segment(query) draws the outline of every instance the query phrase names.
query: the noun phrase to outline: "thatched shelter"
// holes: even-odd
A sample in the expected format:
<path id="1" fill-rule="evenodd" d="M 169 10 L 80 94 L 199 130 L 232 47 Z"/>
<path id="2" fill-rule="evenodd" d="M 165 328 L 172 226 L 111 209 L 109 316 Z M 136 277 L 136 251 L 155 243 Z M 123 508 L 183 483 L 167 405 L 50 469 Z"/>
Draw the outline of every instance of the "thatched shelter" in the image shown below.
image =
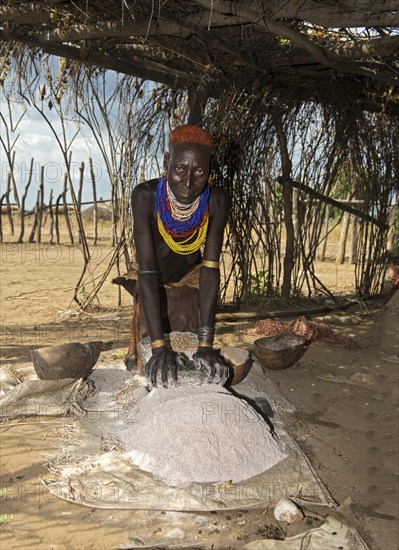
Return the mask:
<path id="1" fill-rule="evenodd" d="M 386 266 L 384 255 L 388 234 L 388 218 L 396 201 L 399 170 L 398 146 L 399 80 L 399 8 L 396 0 L 324 1 L 225 1 L 198 0 L 157 2 L 124 0 L 88 1 L 51 0 L 43 4 L 0 0 L 1 81 L 5 89 L 38 95 L 33 103 L 61 108 L 64 96 L 69 95 L 79 118 L 100 136 L 97 120 L 103 116 L 113 147 L 107 162 L 112 195 L 115 244 L 126 250 L 130 238 L 128 218 L 130 189 L 154 167 L 151 160 L 160 156 L 168 129 L 178 122 L 199 122 L 213 130 L 217 145 L 213 169 L 217 183 L 229 189 L 232 205 L 225 250 L 230 258 L 225 267 L 224 288 L 233 280 L 235 301 L 249 299 L 253 294 L 289 296 L 291 292 L 329 292 L 314 274 L 315 257 L 328 233 L 329 208 L 339 209 L 344 223 L 352 223 L 356 238 L 353 244 L 357 292 L 362 295 L 380 290 Z M 108 68 L 121 73 L 110 95 L 104 92 L 104 76 Z M 52 74 L 47 60 L 50 54 L 61 56 L 57 74 Z"/>
<path id="2" fill-rule="evenodd" d="M 364 107 L 397 111 L 398 61 L 399 37 L 397 30 L 399 23 L 398 3 L 394 0 L 335 1 L 232 1 L 191 0 L 184 2 L 169 0 L 165 2 L 107 0 L 103 1 L 82 1 L 54 0 L 44 3 L 21 2 L 2 0 L 0 4 L 1 38 L 4 52 L 10 44 L 14 56 L 29 52 L 44 52 L 64 57 L 80 64 L 109 69 L 170 86 L 219 97 L 232 85 L 251 90 L 273 85 L 281 98 L 287 97 L 302 101 L 314 100 L 320 94 L 325 102 L 339 89 L 347 100 L 354 99 Z"/>

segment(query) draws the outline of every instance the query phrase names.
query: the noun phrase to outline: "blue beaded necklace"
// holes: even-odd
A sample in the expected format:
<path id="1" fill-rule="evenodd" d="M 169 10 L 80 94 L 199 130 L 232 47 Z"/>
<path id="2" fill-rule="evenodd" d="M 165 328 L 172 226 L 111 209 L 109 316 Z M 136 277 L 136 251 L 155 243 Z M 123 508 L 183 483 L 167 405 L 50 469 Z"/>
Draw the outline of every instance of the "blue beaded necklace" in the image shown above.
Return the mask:
<path id="1" fill-rule="evenodd" d="M 189 235 L 193 234 L 197 229 L 203 225 L 208 218 L 208 205 L 210 194 L 210 185 L 208 184 L 201 193 L 199 203 L 197 208 L 187 220 L 182 221 L 174 219 L 170 211 L 169 201 L 167 199 L 167 179 L 162 176 L 158 183 L 156 193 L 156 208 L 161 220 L 163 226 L 166 232 L 171 236 L 175 238 L 187 237 Z"/>

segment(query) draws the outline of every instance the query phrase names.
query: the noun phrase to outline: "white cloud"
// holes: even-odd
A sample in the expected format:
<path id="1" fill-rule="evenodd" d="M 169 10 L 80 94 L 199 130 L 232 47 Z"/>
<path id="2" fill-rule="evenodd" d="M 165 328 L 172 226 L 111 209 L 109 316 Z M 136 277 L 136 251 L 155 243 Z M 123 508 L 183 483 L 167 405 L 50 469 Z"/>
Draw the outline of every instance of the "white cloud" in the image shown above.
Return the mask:
<path id="1" fill-rule="evenodd" d="M 34 108 L 30 107 L 21 120 L 16 131 L 11 139 L 13 140 L 18 136 L 15 146 L 15 156 L 14 173 L 19 195 L 22 195 L 29 178 L 31 158 L 34 159 L 32 179 L 28 193 L 26 206 L 30 209 L 34 205 L 39 184 L 42 165 L 44 169 L 45 202 L 48 202 L 51 188 L 55 197 L 62 192 L 65 172 L 65 164 L 62 152 L 53 133 L 48 124 Z M 72 153 L 72 176 L 76 192 L 79 184 L 80 172 L 79 167 L 83 161 L 85 165 L 82 196 L 84 202 L 92 200 L 92 184 L 89 169 L 89 158 L 92 158 L 97 185 L 97 197 L 109 198 L 110 193 L 108 176 L 105 169 L 103 160 L 93 137 L 88 129 L 84 128 L 82 133 L 76 136 L 70 149 Z M 1 153 L 1 193 L 3 193 L 6 185 L 9 168 L 4 149 Z M 61 125 L 57 115 L 53 110 L 45 115 L 48 115 L 59 136 L 61 135 Z M 67 124 L 68 140 L 72 139 L 78 126 L 72 122 Z M 13 108 L 14 121 L 22 112 L 22 106 L 14 103 Z M 8 119 L 5 103 L 1 102 L 1 108 L 4 116 Z M 3 127 L 1 134 L 5 140 L 5 131 Z"/>

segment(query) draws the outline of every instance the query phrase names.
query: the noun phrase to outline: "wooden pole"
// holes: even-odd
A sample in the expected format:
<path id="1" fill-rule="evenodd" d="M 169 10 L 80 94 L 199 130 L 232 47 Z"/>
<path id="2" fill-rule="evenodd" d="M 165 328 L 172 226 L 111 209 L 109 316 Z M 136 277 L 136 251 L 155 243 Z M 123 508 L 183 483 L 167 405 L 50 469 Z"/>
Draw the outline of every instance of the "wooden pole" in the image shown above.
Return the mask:
<path id="1" fill-rule="evenodd" d="M 37 236 L 37 242 L 41 244 L 41 231 L 43 218 L 44 202 L 44 166 L 41 166 L 40 178 L 39 191 L 40 196 L 38 213 Z"/>
<path id="2" fill-rule="evenodd" d="M 80 167 L 79 166 L 80 174 L 77 200 L 79 211 L 80 211 L 82 203 L 82 193 L 83 187 L 84 173 L 84 169 L 85 165 L 83 161 L 82 160 Z"/>
<path id="3" fill-rule="evenodd" d="M 17 242 L 20 244 L 23 243 L 24 234 L 25 228 L 25 204 L 29 187 L 31 183 L 33 172 L 33 167 L 34 159 L 32 156 L 31 160 L 29 176 L 28 181 L 23 194 L 22 199 L 20 211 L 20 219 L 21 225 L 19 238 Z"/>
<path id="4" fill-rule="evenodd" d="M 82 195 L 83 186 L 84 172 L 84 162 L 81 162 L 81 164 L 79 168 L 80 172 L 79 184 L 78 188 L 77 201 L 77 207 L 78 215 L 81 215 Z M 79 230 L 79 245 L 82 241 L 82 237 L 80 229 Z"/>
<path id="5" fill-rule="evenodd" d="M 63 207 L 65 220 L 67 227 L 71 243 L 72 244 L 74 244 L 74 238 L 71 226 L 70 221 L 67 203 L 66 196 L 67 192 L 68 180 L 68 173 L 65 173 L 64 178 L 64 187 L 62 196 L 63 200 Z"/>
<path id="6" fill-rule="evenodd" d="M 342 225 L 339 244 L 339 248 L 336 260 L 337 263 L 342 265 L 345 261 L 346 245 L 351 216 L 350 212 L 345 212 L 342 221 Z"/>
<path id="7" fill-rule="evenodd" d="M 37 227 L 38 219 L 38 215 L 40 200 L 40 190 L 38 190 L 37 193 L 36 203 L 34 213 L 34 217 L 33 224 L 29 238 L 28 242 L 31 243 L 36 242 L 34 241 Z"/>
<path id="8" fill-rule="evenodd" d="M 395 233 L 395 221 L 397 214 L 399 205 L 391 205 L 388 217 L 389 229 L 387 243 L 387 252 L 392 255 L 398 250 L 399 242 L 395 242 L 396 238 Z"/>
<path id="9" fill-rule="evenodd" d="M 358 234 L 358 222 L 356 217 L 352 215 L 352 236 L 351 240 L 350 257 L 350 263 L 353 264 L 357 263 L 357 256 Z"/>
<path id="10" fill-rule="evenodd" d="M 205 109 L 206 103 L 210 95 L 208 86 L 199 85 L 196 89 L 189 88 L 188 93 L 188 103 L 189 109 L 188 124 L 199 125 L 202 121 Z"/>
<path id="11" fill-rule="evenodd" d="M 280 149 L 282 175 L 281 180 L 283 187 L 283 198 L 284 220 L 286 235 L 286 242 L 285 253 L 283 262 L 284 268 L 282 288 L 282 297 L 288 300 L 291 289 L 291 277 L 294 265 L 295 239 L 292 215 L 292 187 L 290 183 L 290 176 L 292 165 L 289 155 L 286 138 L 281 118 L 281 115 L 274 115 L 274 122 Z"/>
<path id="12" fill-rule="evenodd" d="M 18 193 L 14 175 L 14 168 L 15 154 L 15 150 L 13 153 L 11 165 L 10 169 L 11 179 L 12 188 L 13 190 L 14 200 L 18 208 L 19 211 L 20 209 L 20 205 Z"/>
<path id="13" fill-rule="evenodd" d="M 59 214 L 60 202 L 63 198 L 63 194 L 61 193 L 57 198 L 55 208 L 55 224 L 56 240 L 57 244 L 60 244 L 60 240 L 59 221 Z"/>
<path id="14" fill-rule="evenodd" d="M 330 209 L 328 204 L 325 204 L 324 226 L 323 235 L 323 239 L 319 247 L 319 261 L 324 262 L 325 260 L 326 250 L 328 238 L 329 225 L 329 221 Z"/>
<path id="15" fill-rule="evenodd" d="M 49 243 L 53 245 L 54 237 L 54 217 L 52 201 L 53 201 L 53 189 L 50 190 L 49 205 L 50 225 L 49 234 L 50 238 Z"/>
<path id="16" fill-rule="evenodd" d="M 340 237 L 339 248 L 337 259 L 337 263 L 342 264 L 345 262 L 346 243 L 347 243 L 348 233 L 351 220 L 351 215 L 349 211 L 345 211 L 343 216 L 341 233 Z M 350 172 L 349 170 L 350 178 L 350 190 L 348 193 L 347 198 L 348 202 L 350 199 L 355 197 L 356 191 L 356 179 L 353 168 L 352 159 L 349 164 Z M 350 258 L 352 255 L 350 253 Z"/>
<path id="17" fill-rule="evenodd" d="M 292 204 L 293 226 L 294 234 L 296 241 L 299 237 L 300 220 L 299 207 L 299 192 L 297 189 L 293 189 L 292 194 Z"/>
<path id="18" fill-rule="evenodd" d="M 291 186 L 307 193 L 311 197 L 318 199 L 323 202 L 327 203 L 340 209 L 348 212 L 367 222 L 368 222 L 383 228 L 384 229 L 388 229 L 388 224 L 376 219 L 364 212 L 360 210 L 354 208 L 347 203 L 343 203 L 339 201 L 326 196 L 312 188 L 302 183 L 297 182 L 291 179 L 290 180 L 290 184 Z M 277 182 L 281 184 L 283 183 L 283 178 L 278 176 Z"/>
<path id="19" fill-rule="evenodd" d="M 92 184 L 93 200 L 94 203 L 93 208 L 93 244 L 96 245 L 98 238 L 98 210 L 97 201 L 96 184 L 94 171 L 93 166 L 93 162 L 91 158 L 89 159 L 90 165 L 90 171 Z"/>
<path id="20" fill-rule="evenodd" d="M 69 188 L 71 196 L 73 203 L 76 220 L 78 225 L 79 239 L 79 244 L 82 243 L 84 248 L 85 261 L 86 266 L 90 258 L 90 253 L 88 248 L 87 241 L 85 234 L 85 231 L 81 215 L 80 206 L 79 208 L 78 200 L 74 188 L 72 180 L 70 176 L 70 171 L 69 173 L 68 181 L 69 183 Z M 69 167 L 70 165 L 70 159 L 69 161 Z M 83 174 L 83 170 L 81 173 Z"/>
<path id="21" fill-rule="evenodd" d="M 112 172 L 111 179 L 111 197 L 112 219 L 111 244 L 112 248 L 116 246 L 117 238 L 118 214 L 118 209 L 119 205 L 117 189 L 116 174 Z"/>
<path id="22" fill-rule="evenodd" d="M 7 214 L 9 222 L 10 227 L 11 235 L 14 235 L 14 226 L 13 215 L 11 206 L 9 198 L 11 190 L 11 174 L 9 171 L 7 179 L 7 186 L 5 196 L 6 202 Z"/>
<path id="23" fill-rule="evenodd" d="M 3 226 L 2 222 L 3 218 L 2 213 L 3 215 L 3 202 L 5 198 L 6 194 L 5 193 L 1 196 L 0 201 L 0 242 L 3 242 Z"/>
<path id="24" fill-rule="evenodd" d="M 75 302 L 79 304 L 80 307 L 84 307 L 86 302 L 86 297 L 79 298 L 78 293 L 79 295 L 80 286 L 88 266 L 90 262 L 90 250 L 87 241 L 84 228 L 82 219 L 78 207 L 78 203 L 76 195 L 74 189 L 70 171 L 71 161 L 71 152 L 68 159 L 65 154 L 64 156 L 67 168 L 67 173 L 69 188 L 79 230 L 81 235 L 82 241 L 82 251 L 84 259 L 84 264 L 82 272 L 78 280 L 75 285 L 74 295 L 73 298 Z"/>
<path id="25" fill-rule="evenodd" d="M 229 313 L 225 312 L 220 312 L 216 314 L 216 322 L 229 322 L 246 321 L 250 320 L 252 321 L 288 317 L 294 317 L 316 315 L 324 313 L 330 314 L 338 311 L 342 311 L 358 306 L 363 302 L 382 299 L 385 303 L 389 296 L 389 293 L 379 293 L 377 294 L 362 296 L 360 300 L 352 299 L 341 305 L 327 306 L 323 306 L 307 309 L 283 310 L 272 311 L 268 310 L 260 311 L 241 311 Z"/>

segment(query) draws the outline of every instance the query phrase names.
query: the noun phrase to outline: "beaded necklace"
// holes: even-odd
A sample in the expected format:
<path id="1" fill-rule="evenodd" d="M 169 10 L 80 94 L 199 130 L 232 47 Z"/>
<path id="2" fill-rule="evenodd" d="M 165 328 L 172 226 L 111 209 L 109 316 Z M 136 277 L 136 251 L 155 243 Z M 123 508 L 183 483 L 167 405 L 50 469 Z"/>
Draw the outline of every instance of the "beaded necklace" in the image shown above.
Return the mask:
<path id="1" fill-rule="evenodd" d="M 161 177 L 158 184 L 156 192 L 156 202 L 158 229 L 162 237 L 166 243 L 176 254 L 187 255 L 197 251 L 205 240 L 209 222 L 208 205 L 210 193 L 210 187 L 208 184 L 199 197 L 193 203 L 186 205 L 177 201 L 169 187 L 165 177 Z M 187 237 L 182 241 L 177 242 L 173 239 Z"/>
<path id="2" fill-rule="evenodd" d="M 178 202 L 174 196 L 168 184 L 167 187 L 167 196 L 166 200 L 168 209 L 171 214 L 173 219 L 176 220 L 185 222 L 197 209 L 200 201 L 200 196 L 190 205 L 188 205 Z"/>

